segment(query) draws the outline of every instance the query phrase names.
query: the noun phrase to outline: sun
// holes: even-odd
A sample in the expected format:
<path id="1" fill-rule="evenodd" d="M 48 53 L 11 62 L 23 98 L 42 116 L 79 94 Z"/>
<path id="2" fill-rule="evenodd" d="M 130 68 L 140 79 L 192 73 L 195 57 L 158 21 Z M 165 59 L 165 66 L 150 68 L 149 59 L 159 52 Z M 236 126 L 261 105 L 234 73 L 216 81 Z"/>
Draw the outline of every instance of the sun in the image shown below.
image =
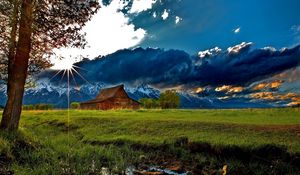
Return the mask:
<path id="1" fill-rule="evenodd" d="M 60 70 L 69 70 L 73 68 L 74 60 L 72 59 L 62 58 L 64 59 L 55 59 L 51 60 L 51 61 L 53 65 L 51 68 L 51 69 Z"/>

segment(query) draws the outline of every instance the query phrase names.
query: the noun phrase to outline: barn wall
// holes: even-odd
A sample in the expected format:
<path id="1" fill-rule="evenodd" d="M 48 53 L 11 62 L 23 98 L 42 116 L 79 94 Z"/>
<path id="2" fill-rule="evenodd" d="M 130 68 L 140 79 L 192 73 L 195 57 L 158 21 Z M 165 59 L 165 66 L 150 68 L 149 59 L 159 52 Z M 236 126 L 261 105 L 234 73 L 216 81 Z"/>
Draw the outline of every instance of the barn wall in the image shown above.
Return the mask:
<path id="1" fill-rule="evenodd" d="M 139 109 L 140 105 L 139 103 L 135 101 L 128 97 L 128 96 L 124 89 L 119 89 L 115 94 L 115 96 L 114 97 L 101 102 L 95 103 L 82 103 L 80 106 L 81 109 L 96 110 L 100 110 L 119 109 Z"/>
<path id="2" fill-rule="evenodd" d="M 114 104 L 113 108 L 116 109 L 138 109 L 140 106 L 141 105 L 137 102 L 127 97 L 128 98 L 116 98 L 112 99 L 113 101 L 113 106 Z"/>
<path id="3" fill-rule="evenodd" d="M 139 109 L 140 105 L 140 104 L 133 100 L 129 98 L 114 98 L 102 102 L 89 104 L 81 104 L 80 107 L 81 109 L 92 110 L 102 110 L 119 109 Z"/>
<path id="4" fill-rule="evenodd" d="M 97 109 L 97 104 L 80 104 L 80 108 L 83 109 L 90 110 Z"/>

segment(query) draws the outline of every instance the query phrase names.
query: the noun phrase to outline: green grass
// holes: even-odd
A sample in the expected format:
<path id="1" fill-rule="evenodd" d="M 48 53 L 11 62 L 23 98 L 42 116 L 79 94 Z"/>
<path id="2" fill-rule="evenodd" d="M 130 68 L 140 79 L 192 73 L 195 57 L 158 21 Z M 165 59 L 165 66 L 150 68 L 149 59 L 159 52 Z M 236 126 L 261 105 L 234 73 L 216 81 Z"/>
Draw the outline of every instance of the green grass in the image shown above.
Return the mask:
<path id="1" fill-rule="evenodd" d="M 251 146 L 259 146 L 262 144 L 273 144 L 286 146 L 290 152 L 300 152 L 299 128 L 300 126 L 300 112 L 296 109 L 268 109 L 264 110 L 151 110 L 129 111 L 88 111 L 72 110 L 69 115 L 70 125 L 70 129 L 74 128 L 83 136 L 82 141 L 98 141 L 107 142 L 119 140 L 123 140 L 142 143 L 159 144 L 166 142 L 170 142 L 178 137 L 188 137 L 190 141 L 199 141 L 208 142 L 213 144 Z M 58 134 L 49 128 L 45 129 L 45 127 L 54 127 L 61 124 L 65 127 L 68 125 L 68 118 L 67 111 L 24 111 L 22 118 L 21 127 L 32 131 L 38 138 L 40 133 L 44 133 L 40 136 Z"/>
<path id="2" fill-rule="evenodd" d="M 127 166 L 138 163 L 140 155 L 145 155 L 149 157 L 158 156 L 162 153 L 148 152 L 142 149 L 133 149 L 131 145 L 153 145 L 158 146 L 166 144 L 172 145 L 179 138 L 188 138 L 189 142 L 196 143 L 204 142 L 216 147 L 228 147 L 235 146 L 247 149 L 257 149 L 265 145 L 272 145 L 284 148 L 291 154 L 300 154 L 300 108 L 290 108 L 288 109 L 254 109 L 232 110 L 151 110 L 91 111 L 71 110 L 68 116 L 68 111 L 64 110 L 44 111 L 24 111 L 22 115 L 19 132 L 10 134 L 0 131 L 0 175 L 1 173 L 1 154 L 5 157 L 4 162 L 10 162 L 6 167 L 18 174 L 67 174 L 73 172 L 77 174 L 85 174 L 89 172 L 99 172 L 102 167 L 108 167 L 115 172 L 123 171 Z M 184 149 L 170 148 L 169 155 L 177 154 L 181 160 L 192 158 L 198 159 L 198 154 L 194 156 Z M 242 166 L 239 161 L 227 160 L 226 163 L 238 167 Z M 220 158 L 217 162 L 218 168 L 222 167 Z"/>

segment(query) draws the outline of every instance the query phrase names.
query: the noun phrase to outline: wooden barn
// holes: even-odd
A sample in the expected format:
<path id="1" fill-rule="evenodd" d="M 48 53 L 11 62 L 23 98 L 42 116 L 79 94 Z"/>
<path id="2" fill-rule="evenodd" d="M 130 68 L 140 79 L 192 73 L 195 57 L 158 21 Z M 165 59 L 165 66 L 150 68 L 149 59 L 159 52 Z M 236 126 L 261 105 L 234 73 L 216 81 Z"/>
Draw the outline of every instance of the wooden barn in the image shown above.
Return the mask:
<path id="1" fill-rule="evenodd" d="M 117 86 L 101 90 L 100 92 L 95 99 L 88 101 L 80 103 L 80 107 L 81 109 L 98 110 L 120 109 L 137 109 L 140 107 L 140 103 L 130 98 L 124 89 L 124 85 L 120 85 L 118 86 Z"/>

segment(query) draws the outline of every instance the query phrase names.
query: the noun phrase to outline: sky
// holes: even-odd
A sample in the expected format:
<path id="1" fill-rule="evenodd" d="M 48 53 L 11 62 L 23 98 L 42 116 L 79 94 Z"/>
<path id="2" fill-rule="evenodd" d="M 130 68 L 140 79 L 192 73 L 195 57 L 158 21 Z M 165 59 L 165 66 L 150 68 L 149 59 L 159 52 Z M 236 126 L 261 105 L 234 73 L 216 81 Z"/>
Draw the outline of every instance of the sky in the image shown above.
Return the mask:
<path id="1" fill-rule="evenodd" d="M 148 84 L 160 89 L 166 89 L 170 88 L 203 96 L 222 99 L 241 99 L 269 102 L 276 106 L 281 104 L 288 105 L 300 105 L 300 0 L 176 0 L 103 0 L 99 11 L 83 29 L 90 47 L 83 49 L 59 49 L 56 53 L 66 56 L 65 60 L 52 59 L 55 65 L 52 69 L 59 69 L 70 68 L 74 62 L 79 61 L 83 58 L 88 58 L 75 65 L 84 67 L 87 72 L 77 70 L 92 83 L 100 81 L 113 84 L 126 83 L 130 85 Z"/>
<path id="2" fill-rule="evenodd" d="M 87 34 L 88 47 L 84 49 L 61 49 L 56 51 L 57 55 L 62 55 L 68 59 L 64 61 L 53 58 L 54 68 L 61 68 L 72 65 L 73 62 L 78 61 L 79 55 L 90 58 L 91 59 L 100 55 L 106 55 L 125 48 L 133 48 L 137 46 L 170 49 L 178 49 L 186 51 L 191 54 L 195 54 L 200 51 L 215 47 L 223 48 L 224 49 L 242 42 L 252 42 L 256 48 L 271 46 L 276 48 L 289 47 L 294 46 L 300 42 L 300 1 L 296 0 L 230 0 L 139 0 L 105 0 L 100 2 L 102 7 L 97 14 L 96 13 L 83 29 Z"/>

